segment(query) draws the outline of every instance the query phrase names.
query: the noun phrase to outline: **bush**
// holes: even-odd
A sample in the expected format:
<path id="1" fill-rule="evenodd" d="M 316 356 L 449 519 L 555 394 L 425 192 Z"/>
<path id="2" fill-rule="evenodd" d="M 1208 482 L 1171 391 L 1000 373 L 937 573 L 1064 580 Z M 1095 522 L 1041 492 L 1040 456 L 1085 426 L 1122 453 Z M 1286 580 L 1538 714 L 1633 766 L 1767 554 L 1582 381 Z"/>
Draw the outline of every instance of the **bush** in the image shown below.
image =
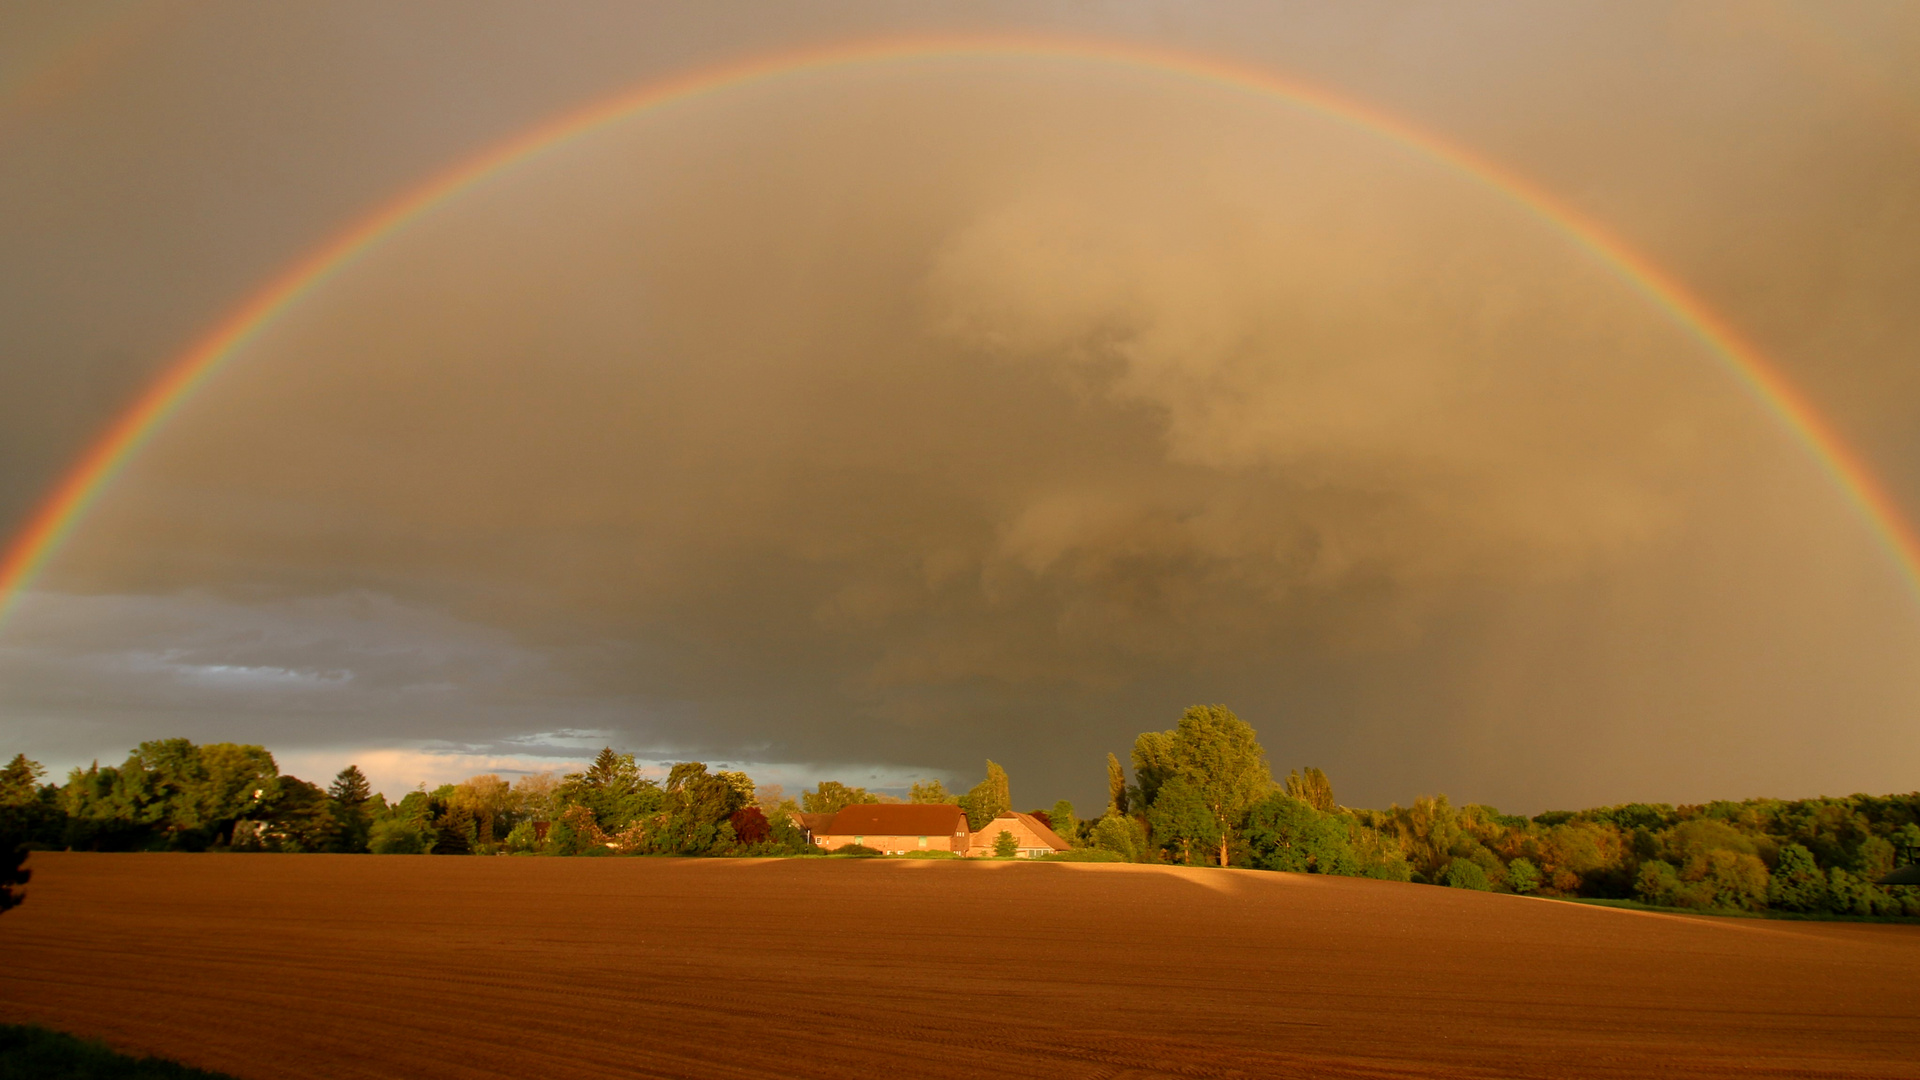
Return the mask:
<path id="1" fill-rule="evenodd" d="M 1039 861 L 1047 861 L 1085 863 L 1126 863 L 1132 861 L 1118 852 L 1096 848 L 1081 848 L 1065 851 L 1060 851 L 1040 857 Z"/>
<path id="2" fill-rule="evenodd" d="M 208 1072 L 154 1057 L 134 1057 L 117 1053 L 104 1044 L 39 1027 L 0 1025 L 0 1080 L 233 1080 L 224 1074 Z"/>
<path id="3" fill-rule="evenodd" d="M 843 845 L 832 850 L 830 854 L 837 856 L 864 857 L 879 857 L 885 855 L 882 851 L 860 844 L 855 843 Z"/>
<path id="4" fill-rule="evenodd" d="M 964 858 L 963 854 L 945 850 L 915 850 L 902 853 L 899 857 L 911 859 L 959 859 Z"/>

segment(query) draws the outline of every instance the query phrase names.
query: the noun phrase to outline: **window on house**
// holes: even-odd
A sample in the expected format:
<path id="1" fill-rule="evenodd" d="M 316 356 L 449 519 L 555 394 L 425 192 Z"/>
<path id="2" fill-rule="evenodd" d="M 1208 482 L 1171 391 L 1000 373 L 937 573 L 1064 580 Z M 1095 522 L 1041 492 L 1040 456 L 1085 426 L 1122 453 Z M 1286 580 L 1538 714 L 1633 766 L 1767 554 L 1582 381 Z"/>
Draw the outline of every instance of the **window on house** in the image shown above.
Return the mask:
<path id="1" fill-rule="evenodd" d="M 918 840 L 919 846 L 925 848 L 928 843 L 928 838 L 925 836 L 920 836 Z"/>

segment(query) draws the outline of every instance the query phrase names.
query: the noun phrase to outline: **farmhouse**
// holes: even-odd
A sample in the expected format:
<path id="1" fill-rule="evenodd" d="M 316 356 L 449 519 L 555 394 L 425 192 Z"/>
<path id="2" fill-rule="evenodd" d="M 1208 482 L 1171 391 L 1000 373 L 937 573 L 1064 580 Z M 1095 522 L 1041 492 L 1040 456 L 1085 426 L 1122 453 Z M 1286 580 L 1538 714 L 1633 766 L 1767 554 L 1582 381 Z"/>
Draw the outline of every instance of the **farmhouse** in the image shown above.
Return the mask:
<path id="1" fill-rule="evenodd" d="M 831 815 L 816 814 L 796 815 L 796 823 L 807 829 L 812 843 L 830 851 L 853 843 L 893 855 L 917 851 L 948 851 L 971 857 L 990 857 L 1000 831 L 1014 835 L 1018 857 L 1031 858 L 1069 849 L 1069 844 L 1031 814 L 1004 812 L 978 832 L 970 831 L 965 814 L 953 804 L 860 804 L 847 807 Z"/>
<path id="2" fill-rule="evenodd" d="M 824 828 L 816 826 L 810 830 L 814 844 L 830 850 L 851 844 L 857 844 L 892 854 L 916 851 L 950 851 L 965 855 L 969 851 L 968 820 L 956 805 L 948 804 L 858 804 L 839 810 Z"/>
<path id="3" fill-rule="evenodd" d="M 992 856 L 999 833 L 1004 831 L 1012 834 L 1016 841 L 1018 858 L 1034 858 L 1070 849 L 1070 845 L 1046 825 L 1030 814 L 1005 811 L 981 829 L 972 833 L 967 853 L 971 857 Z"/>

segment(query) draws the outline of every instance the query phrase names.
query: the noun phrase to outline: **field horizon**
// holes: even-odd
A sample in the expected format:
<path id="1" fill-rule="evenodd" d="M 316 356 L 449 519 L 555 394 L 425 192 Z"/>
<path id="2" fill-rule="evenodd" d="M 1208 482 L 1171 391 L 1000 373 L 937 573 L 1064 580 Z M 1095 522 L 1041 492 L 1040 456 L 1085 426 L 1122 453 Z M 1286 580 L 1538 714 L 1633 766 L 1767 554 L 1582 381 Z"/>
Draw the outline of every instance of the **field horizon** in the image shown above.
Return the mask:
<path id="1" fill-rule="evenodd" d="M 1148 865 L 831 859 L 475 859 L 36 852 L 30 900 L 0 923 L 12 977 L 0 984 L 0 1022 L 39 1024 L 238 1077 L 527 1076 L 1045 1076 L 1586 1077 L 1743 1075 L 1865 1077 L 1907 1075 L 1920 1021 L 1911 973 L 1920 961 L 1920 930 L 1906 926 L 1735 920 L 1622 910 L 1358 878 Z"/>

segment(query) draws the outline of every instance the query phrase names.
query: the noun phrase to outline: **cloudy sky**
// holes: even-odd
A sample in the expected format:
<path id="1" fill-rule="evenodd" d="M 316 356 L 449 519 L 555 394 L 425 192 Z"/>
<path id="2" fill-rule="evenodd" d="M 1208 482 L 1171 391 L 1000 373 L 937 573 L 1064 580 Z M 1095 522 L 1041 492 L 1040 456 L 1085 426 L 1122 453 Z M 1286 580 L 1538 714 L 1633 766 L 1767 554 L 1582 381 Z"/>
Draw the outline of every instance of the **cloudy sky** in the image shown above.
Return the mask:
<path id="1" fill-rule="evenodd" d="M 1726 365 L 1617 269 L 1494 186 L 1398 141 L 1269 96 L 1126 63 L 1008 53 L 842 65 L 735 85 L 621 120 L 499 172 L 384 238 L 267 325 L 134 456 L 0 626 L 0 742 L 61 769 L 169 735 L 263 743 L 310 779 L 357 760 L 385 787 L 566 764 L 608 743 L 648 759 L 725 761 L 791 787 L 825 777 L 892 787 L 924 775 L 970 785 L 989 756 L 1009 767 L 1018 804 L 1102 800 L 1103 758 L 1197 702 L 1227 702 L 1257 727 L 1277 768 L 1326 767 L 1345 803 L 1377 806 L 1436 791 L 1510 808 L 1912 789 L 1920 751 L 1920 602 L 1885 544 L 1815 456 Z M 480 4 L 14 4 L 0 18 L 0 533 L 14 535 L 74 460 L 171 360 L 276 274 L 398 194 L 483 150 L 617 92 L 766 52 L 954 32 L 1133 43 L 1225 58 L 1330 90 L 1531 179 L 1684 282 L 1787 372 L 1906 508 L 1920 513 L 1920 14 L 1904 3 L 1555 4 Z"/>

